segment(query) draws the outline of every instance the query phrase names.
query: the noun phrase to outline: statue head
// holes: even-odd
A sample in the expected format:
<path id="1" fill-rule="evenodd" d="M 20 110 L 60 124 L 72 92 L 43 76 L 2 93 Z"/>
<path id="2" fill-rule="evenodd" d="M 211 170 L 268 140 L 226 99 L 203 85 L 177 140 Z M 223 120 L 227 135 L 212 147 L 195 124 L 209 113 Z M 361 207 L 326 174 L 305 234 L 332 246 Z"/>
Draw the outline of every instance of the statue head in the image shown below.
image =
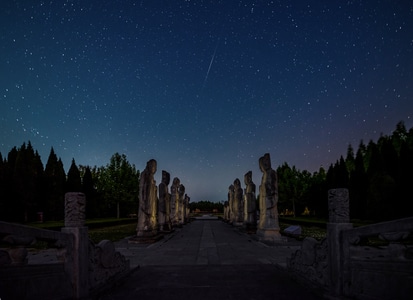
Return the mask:
<path id="1" fill-rule="evenodd" d="M 152 159 L 147 162 L 147 166 L 146 167 L 148 171 L 152 174 L 155 174 L 157 170 L 157 163 L 155 159 Z"/>
<path id="2" fill-rule="evenodd" d="M 162 181 L 165 185 L 169 185 L 170 181 L 170 175 L 167 171 L 163 170 L 162 171 Z"/>
<path id="3" fill-rule="evenodd" d="M 234 189 L 234 185 L 232 183 L 229 187 L 229 191 L 232 192 L 233 192 Z"/>
<path id="4" fill-rule="evenodd" d="M 263 159 L 263 165 L 265 170 L 270 170 L 271 168 L 271 162 L 270 155 L 271 154 L 268 153 L 264 154 Z"/>
<path id="5" fill-rule="evenodd" d="M 234 188 L 239 188 L 241 184 L 239 179 L 237 177 L 234 181 Z"/>
<path id="6" fill-rule="evenodd" d="M 252 182 L 252 171 L 248 171 L 244 176 L 244 182 L 247 186 L 248 185 Z"/>
<path id="7" fill-rule="evenodd" d="M 179 187 L 179 194 L 184 195 L 185 191 L 185 186 L 182 184 L 180 184 Z"/>
<path id="8" fill-rule="evenodd" d="M 265 172 L 271 169 L 271 162 L 270 155 L 271 154 L 267 153 L 263 155 L 265 156 L 260 157 L 259 162 L 260 171 Z"/>
<path id="9" fill-rule="evenodd" d="M 173 185 L 175 186 L 179 186 L 180 184 L 180 179 L 176 177 L 173 179 Z"/>

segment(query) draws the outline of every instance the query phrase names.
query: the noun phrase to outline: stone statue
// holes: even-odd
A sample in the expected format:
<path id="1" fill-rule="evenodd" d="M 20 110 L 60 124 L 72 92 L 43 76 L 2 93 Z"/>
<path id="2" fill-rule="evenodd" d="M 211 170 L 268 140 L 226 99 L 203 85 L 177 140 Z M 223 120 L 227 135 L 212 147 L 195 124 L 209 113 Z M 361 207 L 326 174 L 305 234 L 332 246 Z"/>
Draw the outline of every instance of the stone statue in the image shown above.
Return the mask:
<path id="1" fill-rule="evenodd" d="M 187 194 L 185 194 L 183 204 L 183 222 L 186 223 L 188 222 L 188 217 L 189 215 L 188 210 L 189 206 L 189 202 L 190 196 L 189 198 Z"/>
<path id="2" fill-rule="evenodd" d="M 178 191 L 179 196 L 178 199 L 179 204 L 178 205 L 178 224 L 181 225 L 184 223 L 184 204 L 185 186 L 182 184 L 180 184 Z"/>
<path id="3" fill-rule="evenodd" d="M 147 162 L 145 170 L 141 173 L 139 196 L 138 224 L 137 229 L 137 236 L 140 237 L 152 236 L 157 234 L 157 189 L 156 182 L 154 179 L 154 175 L 157 169 L 157 164 L 156 160 L 152 159 Z"/>
<path id="4" fill-rule="evenodd" d="M 260 189 L 259 205 L 260 213 L 260 218 L 258 226 L 257 234 L 261 240 L 273 242 L 281 237 L 278 219 L 278 210 L 277 206 L 278 200 L 278 189 L 277 174 L 271 167 L 270 153 L 267 153 L 259 159 L 259 163 L 260 169 L 263 173 Z"/>
<path id="5" fill-rule="evenodd" d="M 234 180 L 234 185 L 233 183 L 234 189 L 234 194 L 233 205 L 234 215 L 233 224 L 237 226 L 241 226 L 243 223 L 243 190 L 242 190 L 240 181 L 238 178 Z"/>
<path id="6" fill-rule="evenodd" d="M 228 210 L 229 223 L 233 224 L 234 214 L 233 204 L 234 196 L 234 187 L 232 184 L 229 187 L 228 194 L 229 212 Z"/>
<path id="7" fill-rule="evenodd" d="M 172 226 L 177 226 L 178 224 L 178 216 L 177 211 L 179 208 L 179 202 L 178 204 L 179 198 L 179 190 L 180 182 L 179 178 L 175 177 L 173 180 L 171 187 L 171 191 L 170 204 L 171 204 L 170 217 L 172 224 Z"/>
<path id="8" fill-rule="evenodd" d="M 162 181 L 159 185 L 159 193 L 158 214 L 159 230 L 162 231 L 171 231 L 170 212 L 169 214 L 170 206 L 170 200 L 169 195 L 168 186 L 170 182 L 170 174 L 167 172 L 163 170 L 162 173 Z"/>
<path id="9" fill-rule="evenodd" d="M 245 198 L 244 209 L 244 222 L 247 229 L 251 229 L 256 228 L 256 198 L 255 194 L 256 190 L 256 185 L 253 183 L 252 178 L 252 172 L 250 171 L 244 175 L 244 181 L 246 186 L 245 191 L 244 200 Z"/>
<path id="10" fill-rule="evenodd" d="M 229 221 L 229 215 L 228 217 L 229 208 L 228 201 L 225 201 L 224 204 L 224 220 L 225 222 Z"/>

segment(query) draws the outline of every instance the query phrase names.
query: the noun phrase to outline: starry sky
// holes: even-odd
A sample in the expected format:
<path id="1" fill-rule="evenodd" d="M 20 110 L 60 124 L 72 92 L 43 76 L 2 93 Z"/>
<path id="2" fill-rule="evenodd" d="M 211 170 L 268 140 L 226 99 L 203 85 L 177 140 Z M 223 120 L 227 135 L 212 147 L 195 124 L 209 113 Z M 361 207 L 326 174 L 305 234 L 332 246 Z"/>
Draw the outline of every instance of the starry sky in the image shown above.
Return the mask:
<path id="1" fill-rule="evenodd" d="M 142 171 L 150 158 L 156 159 L 159 167 L 155 177 L 159 185 L 162 170 L 167 170 L 174 177 L 179 177 L 192 201 L 226 201 L 228 186 L 238 177 L 244 187 L 244 174 L 252 169 L 254 183 L 260 185 L 259 157 L 268 152 L 274 169 L 285 162 L 301 170 L 316 171 L 322 166 L 326 168 L 346 153 L 349 143 L 356 149 L 360 141 L 377 140 L 381 133 L 390 135 L 399 121 L 404 121 L 407 128 L 413 127 L 413 1 L 398 1 L 300 1 L 164 0 L 123 1 L 95 0 L 82 1 L 56 0 L 43 1 L 21 0 L 3 0 L 0 5 L 0 151 L 4 157 L 12 148 L 30 140 L 34 149 L 38 150 L 45 165 L 52 146 L 68 171 L 73 157 L 78 165 L 105 166 L 115 152 L 126 155 L 129 162 Z"/>

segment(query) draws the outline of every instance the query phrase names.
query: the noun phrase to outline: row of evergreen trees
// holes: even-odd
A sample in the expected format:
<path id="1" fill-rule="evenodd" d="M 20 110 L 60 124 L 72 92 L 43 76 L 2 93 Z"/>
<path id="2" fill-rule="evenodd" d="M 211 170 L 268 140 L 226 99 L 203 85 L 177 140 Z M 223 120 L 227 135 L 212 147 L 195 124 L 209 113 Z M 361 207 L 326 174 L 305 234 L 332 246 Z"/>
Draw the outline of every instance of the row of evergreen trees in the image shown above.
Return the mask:
<path id="1" fill-rule="evenodd" d="M 331 188 L 350 188 L 350 210 L 352 218 L 374 220 L 389 220 L 413 215 L 413 198 L 409 188 L 413 181 L 413 128 L 407 131 L 403 122 L 399 122 L 391 136 L 381 136 L 377 142 L 370 141 L 367 146 L 361 141 L 355 154 L 352 145 L 348 147 L 346 158 L 342 157 L 329 167 L 327 173 L 323 168 L 312 174 L 306 170 L 301 171 L 285 163 L 277 168 L 279 193 L 279 213 L 291 212 L 298 215 L 305 211 L 315 216 L 324 218 L 328 216 L 327 191 Z M 140 172 L 126 160 L 126 156 L 115 153 L 105 167 L 77 166 L 74 159 L 67 174 L 65 173 L 62 161 L 56 155 L 52 147 L 45 169 L 38 153 L 29 142 L 18 148 L 14 147 L 4 159 L 0 152 L 0 220 L 24 222 L 37 220 L 41 211 L 45 220 L 62 220 L 64 211 L 64 194 L 69 191 L 83 191 L 87 198 L 87 218 L 118 216 L 126 216 L 131 213 L 136 213 L 138 202 Z"/>
<path id="2" fill-rule="evenodd" d="M 350 192 L 350 214 L 353 219 L 373 220 L 380 221 L 413 216 L 413 196 L 409 186 L 413 183 L 413 128 L 407 131 L 403 122 L 399 122 L 391 136 L 383 135 L 375 142 L 371 141 L 366 145 L 361 141 L 356 152 L 351 145 L 348 146 L 346 158 L 342 157 L 328 168 L 327 173 L 323 168 L 313 174 L 306 171 L 300 171 L 286 163 L 277 168 L 279 183 L 279 212 L 292 211 L 300 215 L 307 207 L 311 214 L 321 217 L 328 217 L 327 198 L 327 190 L 333 188 L 348 188 Z"/>
<path id="3" fill-rule="evenodd" d="M 39 153 L 33 149 L 30 142 L 24 144 L 19 148 L 14 147 L 8 154 L 7 159 L 0 154 L 0 220 L 20 222 L 27 222 L 41 219 L 48 220 L 62 220 L 64 216 L 64 196 L 66 192 L 75 191 L 85 192 L 87 199 L 86 213 L 88 218 L 116 216 L 121 216 L 121 207 L 123 216 L 132 211 L 136 211 L 138 200 L 139 178 L 139 171 L 127 161 L 126 156 L 116 153 L 111 157 L 110 162 L 107 166 L 98 168 L 91 168 L 87 166 L 77 166 L 74 158 L 66 175 L 62 161 L 57 156 L 52 148 L 44 169 Z"/>

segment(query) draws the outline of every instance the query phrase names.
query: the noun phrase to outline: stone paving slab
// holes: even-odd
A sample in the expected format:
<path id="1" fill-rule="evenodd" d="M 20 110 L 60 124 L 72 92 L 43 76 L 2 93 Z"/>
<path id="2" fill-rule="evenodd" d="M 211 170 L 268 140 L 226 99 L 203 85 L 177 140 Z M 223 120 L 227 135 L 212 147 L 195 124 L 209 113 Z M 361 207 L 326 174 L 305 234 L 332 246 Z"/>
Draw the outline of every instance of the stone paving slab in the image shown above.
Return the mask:
<path id="1" fill-rule="evenodd" d="M 290 279 L 286 271 L 286 260 L 295 251 L 300 248 L 301 243 L 293 239 L 287 239 L 286 243 L 273 246 L 269 246 L 257 241 L 251 236 L 219 220 L 213 220 L 203 219 L 194 221 L 166 236 L 161 240 L 153 244 L 132 244 L 124 240 L 116 243 L 116 248 L 129 259 L 134 270 L 129 276 L 115 287 L 94 299 L 110 300 L 119 299 L 233 299 L 241 300 L 252 299 L 319 299 L 317 295 Z"/>

